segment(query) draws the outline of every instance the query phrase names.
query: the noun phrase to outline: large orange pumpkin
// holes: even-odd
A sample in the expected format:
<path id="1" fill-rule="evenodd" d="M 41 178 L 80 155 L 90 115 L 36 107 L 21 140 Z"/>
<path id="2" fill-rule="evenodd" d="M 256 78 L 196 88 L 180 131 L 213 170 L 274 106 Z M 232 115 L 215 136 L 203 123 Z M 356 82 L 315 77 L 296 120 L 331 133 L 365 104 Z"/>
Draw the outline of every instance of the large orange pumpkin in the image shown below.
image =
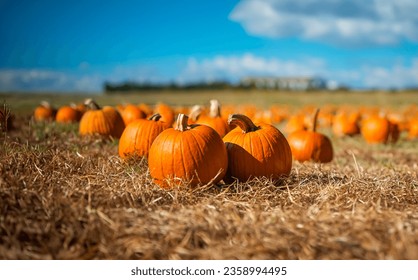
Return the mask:
<path id="1" fill-rule="evenodd" d="M 35 121 L 49 121 L 54 120 L 55 114 L 56 114 L 56 110 L 51 106 L 49 102 L 45 101 L 42 101 L 39 106 L 36 107 L 34 111 L 34 117 Z"/>
<path id="2" fill-rule="evenodd" d="M 218 100 L 212 99 L 214 100 L 210 100 L 210 106 L 209 115 L 203 115 L 198 118 L 196 122 L 196 123 L 201 124 L 203 124 L 211 127 L 222 137 L 228 133 L 229 131 L 229 126 L 221 116 L 221 108 L 220 104 Z"/>
<path id="3" fill-rule="evenodd" d="M 279 179 L 280 177 L 289 175 L 292 167 L 292 157 L 289 145 L 285 137 L 277 128 L 272 125 L 263 123 L 254 124 L 249 117 L 241 114 L 231 114 L 228 119 L 228 123 L 232 125 L 236 125 L 236 127 L 223 137 L 228 153 L 228 168 L 225 180 L 230 183 L 235 178 L 244 182 L 252 178 L 259 177 L 268 177 L 274 180 Z"/>
<path id="4" fill-rule="evenodd" d="M 311 160 L 315 162 L 326 163 L 332 161 L 333 157 L 333 148 L 331 140 L 327 136 L 316 131 L 317 121 L 318 117 L 319 109 L 315 112 L 313 120 L 312 131 L 304 130 L 291 133 L 288 137 L 288 141 L 291 148 L 292 154 L 295 160 L 302 162 Z"/>
<path id="5" fill-rule="evenodd" d="M 217 132 L 208 126 L 202 125 L 188 125 L 188 117 L 183 114 L 179 114 L 177 119 L 176 128 L 169 128 L 160 133 L 155 139 L 151 146 L 148 157 L 148 161 L 150 173 L 155 182 L 164 188 L 168 188 L 174 185 L 179 185 L 185 182 L 189 182 L 191 187 L 202 184 L 216 183 L 223 179 L 228 165 L 228 160 L 225 145 Z"/>
<path id="6" fill-rule="evenodd" d="M 91 99 L 87 99 L 85 103 L 90 109 L 84 113 L 80 121 L 79 126 L 79 134 L 83 136 L 86 135 L 95 135 L 109 136 L 115 138 L 120 138 L 125 126 L 122 118 L 118 111 L 113 107 L 109 106 L 105 106 L 101 108 Z"/>
<path id="7" fill-rule="evenodd" d="M 361 123 L 361 133 L 363 137 L 367 143 L 383 143 L 385 144 L 389 142 L 394 144 L 398 140 L 400 132 L 397 124 L 390 122 L 386 117 L 379 115 L 374 115 L 364 119 Z"/>
<path id="8" fill-rule="evenodd" d="M 134 121 L 127 125 L 122 134 L 119 141 L 118 152 L 121 158 L 125 159 L 130 158 L 134 156 L 143 157 L 143 156 L 147 157 L 151 145 L 156 137 L 164 130 L 169 126 L 165 123 L 160 121 L 161 115 L 156 114 L 147 119 L 139 119 Z"/>

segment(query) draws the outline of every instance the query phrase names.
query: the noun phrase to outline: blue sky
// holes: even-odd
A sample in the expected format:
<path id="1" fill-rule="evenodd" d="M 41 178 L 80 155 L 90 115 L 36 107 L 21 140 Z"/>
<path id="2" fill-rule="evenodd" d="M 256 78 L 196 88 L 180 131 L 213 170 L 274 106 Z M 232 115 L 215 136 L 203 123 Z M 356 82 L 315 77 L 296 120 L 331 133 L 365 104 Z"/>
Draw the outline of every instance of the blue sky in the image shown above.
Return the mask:
<path id="1" fill-rule="evenodd" d="M 134 81 L 186 83 L 200 81 L 227 80 L 234 82 L 245 76 L 318 76 L 356 88 L 398 88 L 418 86 L 418 0 L 375 0 L 371 1 L 355 0 L 225 0 L 221 1 L 201 0 L 106 1 L 86 0 L 57 1 L 49 0 L 0 0 L 0 91 L 101 91 L 105 81 L 115 82 Z"/>

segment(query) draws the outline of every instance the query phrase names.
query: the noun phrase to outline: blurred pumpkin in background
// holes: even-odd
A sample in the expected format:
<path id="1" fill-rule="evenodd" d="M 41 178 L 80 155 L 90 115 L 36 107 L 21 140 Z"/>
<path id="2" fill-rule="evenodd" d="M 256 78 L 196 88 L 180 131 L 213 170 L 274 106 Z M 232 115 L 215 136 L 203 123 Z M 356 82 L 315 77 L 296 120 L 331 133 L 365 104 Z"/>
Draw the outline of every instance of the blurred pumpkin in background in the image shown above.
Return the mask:
<path id="1" fill-rule="evenodd" d="M 125 127 L 124 121 L 118 111 L 113 107 L 109 106 L 105 106 L 101 109 L 99 106 L 93 99 L 87 99 L 84 104 L 90 109 L 85 112 L 80 121 L 79 126 L 79 134 L 83 136 L 88 135 L 96 135 L 109 136 L 115 138 L 120 138 Z"/>

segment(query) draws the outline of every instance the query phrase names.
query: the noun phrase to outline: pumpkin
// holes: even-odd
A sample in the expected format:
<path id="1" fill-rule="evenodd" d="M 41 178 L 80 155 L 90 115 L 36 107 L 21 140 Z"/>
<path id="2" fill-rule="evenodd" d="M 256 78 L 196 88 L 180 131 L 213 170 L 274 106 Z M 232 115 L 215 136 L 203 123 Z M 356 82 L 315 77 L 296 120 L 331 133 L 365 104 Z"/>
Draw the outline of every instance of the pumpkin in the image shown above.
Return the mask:
<path id="1" fill-rule="evenodd" d="M 82 113 L 75 107 L 69 106 L 63 106 L 59 108 L 56 114 L 55 120 L 60 123 L 72 123 L 77 122 L 80 120 L 81 116 Z"/>
<path id="2" fill-rule="evenodd" d="M 146 118 L 146 113 L 139 108 L 139 107 L 132 104 L 129 104 L 120 109 L 120 113 L 126 126 L 127 125 L 133 121 L 138 119 L 142 119 Z"/>
<path id="3" fill-rule="evenodd" d="M 365 118 L 361 123 L 361 133 L 366 142 L 372 144 L 381 143 L 385 144 L 389 142 L 394 144 L 398 140 L 400 132 L 397 124 L 390 122 L 386 117 L 381 114 L 375 115 Z"/>
<path id="4" fill-rule="evenodd" d="M 220 104 L 218 100 L 212 99 L 214 100 L 210 100 L 210 106 L 209 115 L 202 115 L 197 119 L 196 123 L 201 124 L 203 124 L 212 127 L 222 138 L 228 131 L 229 133 L 229 127 L 227 123 L 221 116 L 221 108 Z"/>
<path id="5" fill-rule="evenodd" d="M 81 117 L 87 110 L 87 108 L 85 104 L 84 103 L 80 103 L 76 104 L 75 103 L 71 103 L 70 106 L 74 108 L 79 112 L 80 116 L 81 119 Z"/>
<path id="6" fill-rule="evenodd" d="M 90 109 L 85 112 L 82 117 L 79 124 L 79 134 L 83 136 L 88 135 L 100 135 L 108 137 L 109 136 L 115 138 L 120 138 L 125 126 L 122 118 L 118 111 L 113 107 L 109 106 L 105 106 L 101 108 L 91 99 L 87 99 L 84 104 L 90 108 Z"/>
<path id="7" fill-rule="evenodd" d="M 304 117 L 302 114 L 294 114 L 296 115 L 292 115 L 288 120 L 285 125 L 284 130 L 287 134 L 290 134 L 297 131 L 306 130 L 307 128 L 305 124 Z"/>
<path id="8" fill-rule="evenodd" d="M 289 109 L 287 106 L 279 105 L 275 104 L 270 106 L 271 118 L 272 123 L 278 124 L 287 119 L 288 119 L 289 115 Z"/>
<path id="9" fill-rule="evenodd" d="M 169 126 L 165 123 L 160 121 L 162 115 L 156 114 L 147 119 L 138 119 L 133 121 L 127 125 L 122 134 L 119 141 L 118 152 L 121 158 L 125 159 L 130 158 L 134 156 L 143 157 L 143 156 L 147 157 L 150 148 L 152 143 L 157 136 L 164 130 Z"/>
<path id="10" fill-rule="evenodd" d="M 312 131 L 308 130 L 298 131 L 292 133 L 288 136 L 288 140 L 294 159 L 300 162 L 308 161 L 312 161 L 322 163 L 327 163 L 333 160 L 333 148 L 331 140 L 327 136 L 316 131 L 319 109 L 317 109 L 314 115 L 312 127 Z"/>
<path id="11" fill-rule="evenodd" d="M 154 114 L 157 113 L 161 115 L 161 121 L 162 121 L 170 125 L 171 126 L 173 125 L 175 118 L 175 113 L 173 109 L 168 105 L 163 103 L 159 103 L 155 106 L 154 110 Z"/>
<path id="12" fill-rule="evenodd" d="M 225 146 L 219 134 L 213 129 L 204 125 L 188 125 L 188 116 L 179 113 L 175 128 L 169 128 L 160 133 L 155 139 L 150 148 L 148 158 L 149 169 L 151 176 L 157 184 L 164 188 L 168 188 L 185 182 L 189 183 L 190 187 L 194 187 L 200 184 L 215 184 L 224 178 L 228 164 L 228 160 Z"/>
<path id="13" fill-rule="evenodd" d="M 254 117 L 254 121 L 256 122 L 267 123 L 272 124 L 273 123 L 272 112 L 269 110 L 259 110 Z"/>
<path id="14" fill-rule="evenodd" d="M 407 131 L 409 126 L 409 122 L 407 116 L 406 116 L 399 112 L 390 112 L 389 114 L 388 112 L 387 118 L 390 122 L 397 125 L 400 132 L 403 131 Z"/>
<path id="15" fill-rule="evenodd" d="M 254 124 L 250 118 L 245 115 L 239 114 L 231 114 L 228 119 L 228 124 L 237 126 L 223 137 L 225 143 L 228 155 L 228 168 L 225 181 L 232 182 L 235 178 L 243 182 L 255 177 L 268 177 L 274 180 L 278 179 L 283 176 L 289 176 L 292 165 L 292 157 L 289 145 L 285 137 L 277 128 L 272 125 L 264 123 Z"/>
<path id="16" fill-rule="evenodd" d="M 141 103 L 137 105 L 138 107 L 139 108 L 145 113 L 147 117 L 149 117 L 153 115 L 153 109 L 148 105 L 144 103 Z"/>
<path id="17" fill-rule="evenodd" d="M 54 120 L 55 115 L 56 111 L 50 104 L 50 103 L 46 101 L 42 101 L 39 106 L 36 107 L 34 111 L 34 117 L 35 121 L 49 121 Z"/>
<path id="18" fill-rule="evenodd" d="M 358 123 L 358 116 L 359 115 L 355 114 L 340 113 L 335 116 L 334 117 L 332 123 L 332 130 L 335 135 L 339 137 L 348 136 L 353 136 L 360 133 L 360 129 Z"/>
<path id="19" fill-rule="evenodd" d="M 241 104 L 243 105 L 239 106 L 238 111 L 239 113 L 248 117 L 251 119 L 253 119 L 255 116 L 258 110 L 258 108 L 256 105 L 252 104 Z M 229 119 L 229 116 L 228 117 Z"/>
<path id="20" fill-rule="evenodd" d="M 417 118 L 412 119 L 409 121 L 408 130 L 408 139 L 417 139 L 418 137 L 418 113 L 416 117 Z"/>

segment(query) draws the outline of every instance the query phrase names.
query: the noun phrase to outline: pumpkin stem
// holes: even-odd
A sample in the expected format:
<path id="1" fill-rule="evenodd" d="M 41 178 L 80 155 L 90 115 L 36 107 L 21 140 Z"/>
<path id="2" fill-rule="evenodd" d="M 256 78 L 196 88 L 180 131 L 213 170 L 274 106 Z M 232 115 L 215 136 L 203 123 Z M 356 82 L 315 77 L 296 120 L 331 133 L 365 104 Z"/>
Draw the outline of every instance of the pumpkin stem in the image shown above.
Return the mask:
<path id="1" fill-rule="evenodd" d="M 189 117 L 192 121 L 196 121 L 199 117 L 201 114 L 203 109 L 201 105 L 194 105 L 190 110 Z"/>
<path id="2" fill-rule="evenodd" d="M 240 114 L 230 114 L 228 118 L 228 124 L 231 125 L 236 125 L 240 127 L 243 131 L 243 133 L 246 133 L 258 130 L 259 128 L 254 124 L 250 118 L 244 115 Z"/>
<path id="3" fill-rule="evenodd" d="M 147 119 L 153 121 L 158 121 L 160 120 L 162 116 L 158 113 L 156 113 L 154 114 Z"/>
<path id="4" fill-rule="evenodd" d="M 210 101 L 210 109 L 209 116 L 213 118 L 220 117 L 221 113 L 221 108 L 219 100 L 213 99 L 211 100 Z"/>
<path id="5" fill-rule="evenodd" d="M 84 105 L 85 105 L 91 109 L 94 110 L 99 110 L 101 109 L 99 105 L 91 98 L 89 98 L 85 100 Z"/>
<path id="6" fill-rule="evenodd" d="M 49 102 L 44 100 L 40 102 L 40 105 L 46 108 L 51 108 L 51 106 Z"/>
<path id="7" fill-rule="evenodd" d="M 313 132 L 316 132 L 317 126 L 317 121 L 320 109 L 318 108 L 317 108 L 314 115 L 313 120 L 313 127 L 312 125 L 313 129 L 312 127 Z"/>
<path id="8" fill-rule="evenodd" d="M 188 121 L 189 117 L 184 114 L 182 114 L 180 113 L 177 118 L 176 123 L 176 130 L 183 131 L 185 131 L 189 129 Z"/>

